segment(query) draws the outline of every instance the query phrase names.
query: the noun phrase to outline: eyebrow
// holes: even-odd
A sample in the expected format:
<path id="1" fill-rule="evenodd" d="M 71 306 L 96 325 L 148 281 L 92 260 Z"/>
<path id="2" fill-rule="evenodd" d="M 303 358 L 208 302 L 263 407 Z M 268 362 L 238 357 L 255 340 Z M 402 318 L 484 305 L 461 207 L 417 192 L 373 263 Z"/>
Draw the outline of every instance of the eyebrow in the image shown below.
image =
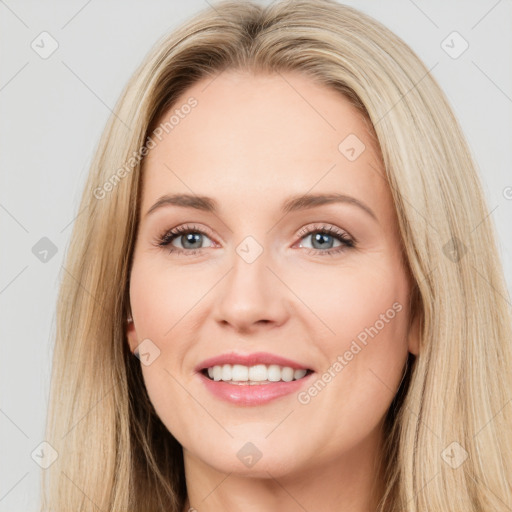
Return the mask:
<path id="1" fill-rule="evenodd" d="M 334 194 L 310 194 L 293 196 L 287 199 L 283 204 L 281 210 L 283 214 L 312 208 L 327 204 L 340 203 L 350 204 L 360 208 L 377 221 L 377 217 L 370 207 L 354 197 L 342 194 L 332 193 Z M 146 217 L 155 211 L 163 207 L 172 205 L 180 207 L 191 208 L 211 213 L 218 213 L 218 203 L 211 197 L 186 194 L 162 195 L 145 214 Z"/>

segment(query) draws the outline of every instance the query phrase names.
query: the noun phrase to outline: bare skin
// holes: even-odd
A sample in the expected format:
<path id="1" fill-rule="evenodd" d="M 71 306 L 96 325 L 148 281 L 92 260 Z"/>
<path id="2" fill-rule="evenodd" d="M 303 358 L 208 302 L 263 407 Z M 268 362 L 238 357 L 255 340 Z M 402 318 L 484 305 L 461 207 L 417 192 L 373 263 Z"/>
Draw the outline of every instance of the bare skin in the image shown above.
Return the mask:
<path id="1" fill-rule="evenodd" d="M 408 352 L 418 354 L 418 323 L 408 329 L 410 284 L 400 258 L 400 243 L 396 215 L 377 147 L 358 111 L 342 95 L 299 74 L 254 75 L 240 72 L 225 72 L 212 81 L 207 78 L 191 86 L 177 103 L 177 108 L 193 96 L 199 102 L 150 152 L 145 162 L 140 220 L 131 274 L 130 293 L 133 322 L 126 331 L 131 351 L 147 338 L 161 351 L 156 359 L 142 370 L 150 399 L 164 424 L 183 446 L 189 500 L 186 507 L 200 511 L 323 511 L 368 512 L 374 509 L 383 484 L 375 463 L 382 449 L 382 422 L 401 380 Z M 229 352 L 243 353 L 267 352 L 299 361 L 315 372 L 301 390 L 260 405 L 236 405 L 210 393 L 195 368 L 202 360 Z M 291 196 L 337 193 L 360 200 L 374 215 L 352 202 L 329 203 L 282 214 L 281 205 Z M 162 195 L 178 193 L 207 196 L 219 203 L 217 213 L 169 204 L 145 215 Z M 197 237 L 193 246 L 182 232 L 166 247 L 158 247 L 157 237 L 178 226 L 188 226 Z M 250 441 L 262 456 L 251 468 L 236 455 Z M 352 151 L 354 140 L 340 151 L 339 143 L 352 133 L 366 146 Z M 236 250 L 241 245 L 247 252 L 263 250 L 250 264 Z M 332 377 L 316 393 L 309 388 L 327 372 Z M 318 244 L 320 229 L 334 229 Z M 364 344 L 360 341 L 371 326 L 375 329 Z M 332 365 L 343 357 L 342 371 Z M 344 243 L 348 239 L 356 242 L 352 248 Z M 253 245 L 244 245 L 250 235 Z"/>

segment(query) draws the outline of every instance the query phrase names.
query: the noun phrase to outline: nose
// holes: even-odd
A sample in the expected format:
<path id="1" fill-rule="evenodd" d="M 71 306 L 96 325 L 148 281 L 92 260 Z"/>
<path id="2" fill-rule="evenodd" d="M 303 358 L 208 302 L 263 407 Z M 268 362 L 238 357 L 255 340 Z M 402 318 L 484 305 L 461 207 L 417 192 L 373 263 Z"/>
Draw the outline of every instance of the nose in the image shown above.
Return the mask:
<path id="1" fill-rule="evenodd" d="M 247 334 L 262 329 L 271 329 L 284 324 L 289 316 L 290 304 L 287 288 L 277 276 L 267 252 L 263 252 L 256 260 L 249 263 L 237 253 L 234 254 L 233 267 L 226 277 L 217 289 L 218 296 L 215 301 L 215 320 L 224 328 L 231 328 L 239 334 L 243 333 Z"/>

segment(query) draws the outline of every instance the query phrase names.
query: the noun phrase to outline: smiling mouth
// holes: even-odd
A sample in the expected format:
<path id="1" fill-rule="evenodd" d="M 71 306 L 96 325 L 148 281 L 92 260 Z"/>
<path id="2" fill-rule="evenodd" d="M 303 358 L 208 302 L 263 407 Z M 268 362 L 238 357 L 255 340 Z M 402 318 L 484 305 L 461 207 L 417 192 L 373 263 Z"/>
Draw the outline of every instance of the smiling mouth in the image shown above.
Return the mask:
<path id="1" fill-rule="evenodd" d="M 302 379 L 313 372 L 309 369 L 295 369 L 290 367 L 273 364 L 269 365 L 260 364 L 252 366 L 248 366 L 237 364 L 223 364 L 202 369 L 201 373 L 211 381 L 224 382 L 235 385 L 268 385 L 279 382 L 289 382 Z"/>

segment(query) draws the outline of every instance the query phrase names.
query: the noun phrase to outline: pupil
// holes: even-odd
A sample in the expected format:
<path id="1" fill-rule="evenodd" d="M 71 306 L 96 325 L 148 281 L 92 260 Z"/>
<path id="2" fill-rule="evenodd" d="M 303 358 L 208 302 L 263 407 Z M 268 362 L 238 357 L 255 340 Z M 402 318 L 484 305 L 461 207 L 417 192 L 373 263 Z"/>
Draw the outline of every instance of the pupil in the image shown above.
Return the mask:
<path id="1" fill-rule="evenodd" d="M 313 247 L 314 247 L 316 242 L 321 243 L 320 247 L 326 247 L 326 239 L 331 238 L 333 238 L 329 235 L 324 233 L 317 233 L 313 238 Z M 328 246 L 328 242 L 327 240 L 327 244 Z"/>

